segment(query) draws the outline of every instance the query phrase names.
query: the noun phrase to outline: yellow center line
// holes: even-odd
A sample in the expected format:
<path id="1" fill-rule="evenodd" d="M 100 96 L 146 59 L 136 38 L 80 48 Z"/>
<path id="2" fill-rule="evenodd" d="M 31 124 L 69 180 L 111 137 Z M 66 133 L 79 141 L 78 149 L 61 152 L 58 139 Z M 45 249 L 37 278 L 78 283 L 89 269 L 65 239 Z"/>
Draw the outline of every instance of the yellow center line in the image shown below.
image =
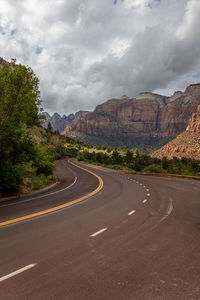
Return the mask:
<path id="1" fill-rule="evenodd" d="M 86 169 L 75 164 L 71 162 L 69 162 L 73 165 L 91 174 L 96 177 L 99 181 L 99 186 L 92 192 L 82 197 L 69 202 L 52 208 L 48 209 L 35 213 L 27 215 L 17 218 L 2 222 L 1 224 L 0 222 L 0 227 L 8 225 L 19 222 L 25 220 L 37 217 L 43 215 L 60 210 L 61 209 L 65 208 L 82 201 L 94 195 L 100 191 L 103 187 L 103 182 L 102 178 L 93 172 Z"/>

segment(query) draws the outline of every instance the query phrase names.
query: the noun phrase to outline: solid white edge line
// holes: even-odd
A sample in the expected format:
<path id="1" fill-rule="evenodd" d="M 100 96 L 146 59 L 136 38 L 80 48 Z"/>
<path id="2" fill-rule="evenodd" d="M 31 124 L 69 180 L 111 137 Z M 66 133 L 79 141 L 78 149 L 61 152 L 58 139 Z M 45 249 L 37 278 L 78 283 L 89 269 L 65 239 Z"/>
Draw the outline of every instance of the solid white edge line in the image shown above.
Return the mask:
<path id="1" fill-rule="evenodd" d="M 127 214 L 129 215 L 129 216 L 136 212 L 137 211 L 133 210 Z"/>
<path id="2" fill-rule="evenodd" d="M 12 277 L 21 273 L 36 266 L 38 264 L 34 263 L 36 264 L 31 264 L 26 266 L 11 273 L 0 278 L 0 282 L 1 282 Z"/>
<path id="3" fill-rule="evenodd" d="M 141 202 L 146 203 L 147 201 L 147 199 L 145 199 Z"/>
<path id="4" fill-rule="evenodd" d="M 17 204 L 19 204 L 31 201 L 33 200 L 42 198 L 56 194 L 66 190 L 73 186 L 76 182 L 77 181 L 77 177 L 76 176 L 74 182 L 70 185 L 60 190 L 46 194 L 39 196 L 31 198 L 17 202 L 7 204 L 3 205 L 0 206 L 0 208 L 10 206 Z"/>
<path id="5" fill-rule="evenodd" d="M 100 230 L 99 231 L 94 233 L 91 235 L 89 236 L 94 237 L 98 235 L 107 230 L 107 228 L 104 228 Z"/>

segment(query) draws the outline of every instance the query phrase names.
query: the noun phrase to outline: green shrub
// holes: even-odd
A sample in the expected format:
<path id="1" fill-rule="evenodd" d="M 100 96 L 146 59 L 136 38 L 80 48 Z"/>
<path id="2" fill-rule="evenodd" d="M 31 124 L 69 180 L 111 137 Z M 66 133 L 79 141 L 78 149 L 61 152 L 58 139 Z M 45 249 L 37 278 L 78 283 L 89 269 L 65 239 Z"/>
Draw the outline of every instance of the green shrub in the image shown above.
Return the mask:
<path id="1" fill-rule="evenodd" d="M 54 158 L 53 156 L 44 150 L 39 150 L 38 149 L 37 154 L 33 163 L 33 166 L 37 167 L 36 168 L 36 175 L 43 174 L 46 176 L 51 175 L 55 169 L 55 163 L 53 162 Z"/>
<path id="2" fill-rule="evenodd" d="M 112 154 L 111 159 L 113 164 L 122 164 L 123 163 L 123 159 L 119 152 L 116 150 L 114 150 Z"/>
<path id="3" fill-rule="evenodd" d="M 191 169 L 187 168 L 184 168 L 181 173 L 181 174 L 186 176 L 190 176 L 194 175 L 194 173 Z"/>
<path id="4" fill-rule="evenodd" d="M 141 170 L 145 167 L 144 160 L 141 158 L 137 157 L 135 158 L 134 158 L 132 162 L 129 164 L 128 165 L 129 168 L 135 170 L 137 172 L 143 171 Z"/>
<path id="5" fill-rule="evenodd" d="M 166 157 L 163 157 L 161 161 L 162 167 L 163 169 L 167 170 L 169 168 L 170 162 Z"/>
<path id="6" fill-rule="evenodd" d="M 129 150 L 128 151 L 127 149 L 126 154 L 124 159 L 127 164 L 130 164 L 132 162 L 133 158 L 133 152 Z"/>
<path id="7" fill-rule="evenodd" d="M 122 166 L 120 165 L 110 165 L 112 166 L 108 166 L 112 169 L 117 170 L 121 170 L 122 168 Z"/>
<path id="8" fill-rule="evenodd" d="M 46 186 L 47 185 L 49 181 L 47 177 L 43 174 L 38 174 L 40 175 L 33 175 L 31 179 L 32 179 L 33 187 L 33 188 L 37 190 L 38 189 L 40 189 Z"/>
<path id="9" fill-rule="evenodd" d="M 22 167 L 19 165 L 11 165 L 13 164 L 9 161 L 5 161 L 7 162 L 1 162 L 0 167 L 0 190 L 3 191 L 8 191 L 10 190 L 15 191 L 19 191 L 20 187 L 21 182 L 22 184 L 23 179 L 23 175 L 24 175 Z"/>
<path id="10" fill-rule="evenodd" d="M 166 170 L 163 169 L 161 165 L 155 164 L 151 164 L 153 165 L 150 165 L 146 167 L 142 170 L 143 172 L 152 173 L 166 173 Z"/>

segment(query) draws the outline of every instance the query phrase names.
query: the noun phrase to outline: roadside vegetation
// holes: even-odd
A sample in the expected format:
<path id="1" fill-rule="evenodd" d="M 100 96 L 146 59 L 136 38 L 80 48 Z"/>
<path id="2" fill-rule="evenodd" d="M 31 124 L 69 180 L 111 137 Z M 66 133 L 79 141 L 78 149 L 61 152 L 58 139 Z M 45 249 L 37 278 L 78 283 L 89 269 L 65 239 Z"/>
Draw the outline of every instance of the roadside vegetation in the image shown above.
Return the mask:
<path id="1" fill-rule="evenodd" d="M 22 189 L 32 185 L 32 188 L 45 185 L 49 181 L 49 177 L 55 168 L 54 158 L 50 151 L 37 143 L 31 135 L 31 133 L 36 126 L 40 126 L 41 117 L 40 112 L 41 106 L 40 93 L 38 88 L 39 82 L 31 68 L 16 64 L 14 60 L 9 64 L 4 65 L 0 73 L 0 191 L 1 193 L 9 191 L 18 192 Z"/>
<path id="2" fill-rule="evenodd" d="M 165 157 L 161 159 L 151 157 L 139 150 L 133 151 L 124 148 L 116 149 L 110 151 L 110 146 L 107 152 L 104 146 L 104 151 L 99 152 L 95 151 L 87 150 L 80 151 L 78 155 L 78 160 L 96 164 L 100 165 L 114 169 L 124 169 L 130 171 L 149 173 L 175 174 L 190 176 L 200 176 L 200 160 L 195 160 L 187 158 L 183 158 L 179 159 L 176 157 L 170 160 Z"/>
<path id="3" fill-rule="evenodd" d="M 62 143 L 58 134 L 54 134 L 51 130 L 46 130 L 41 128 L 40 124 L 43 118 L 41 114 L 42 109 L 39 88 L 39 83 L 38 79 L 31 68 L 21 65 L 17 65 L 14 60 L 9 64 L 4 65 L 0 72 L 0 195 L 7 195 L 10 193 L 28 192 L 28 191 L 40 188 L 46 185 L 54 179 L 52 175 L 55 168 L 55 159 L 68 153 L 61 153 Z"/>

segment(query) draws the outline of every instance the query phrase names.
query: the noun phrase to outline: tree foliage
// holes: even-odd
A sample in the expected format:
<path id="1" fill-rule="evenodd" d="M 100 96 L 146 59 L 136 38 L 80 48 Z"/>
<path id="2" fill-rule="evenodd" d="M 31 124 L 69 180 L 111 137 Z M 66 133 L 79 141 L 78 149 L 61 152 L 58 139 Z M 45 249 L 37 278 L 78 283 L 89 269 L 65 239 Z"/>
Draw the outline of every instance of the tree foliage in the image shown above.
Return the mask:
<path id="1" fill-rule="evenodd" d="M 50 174 L 55 167 L 48 155 L 41 154 L 37 147 L 29 135 L 28 128 L 40 124 L 40 116 L 41 104 L 38 79 L 31 68 L 21 65 L 17 65 L 14 60 L 9 64 L 4 65 L 0 73 L 0 179 L 0 190 L 18 190 L 23 179 L 24 169 L 25 164 L 31 162 L 36 169 L 37 173 L 45 172 L 43 173 L 46 175 Z"/>
<path id="2" fill-rule="evenodd" d="M 20 65 L 16 65 L 14 61 L 9 65 L 4 65 L 0 73 L 0 127 L 1 131 L 5 129 L 17 127 L 21 124 L 25 124 L 28 126 L 39 125 L 39 108 L 41 103 L 40 96 L 39 88 L 38 87 L 39 83 L 38 79 L 34 73 L 31 68 Z"/>

